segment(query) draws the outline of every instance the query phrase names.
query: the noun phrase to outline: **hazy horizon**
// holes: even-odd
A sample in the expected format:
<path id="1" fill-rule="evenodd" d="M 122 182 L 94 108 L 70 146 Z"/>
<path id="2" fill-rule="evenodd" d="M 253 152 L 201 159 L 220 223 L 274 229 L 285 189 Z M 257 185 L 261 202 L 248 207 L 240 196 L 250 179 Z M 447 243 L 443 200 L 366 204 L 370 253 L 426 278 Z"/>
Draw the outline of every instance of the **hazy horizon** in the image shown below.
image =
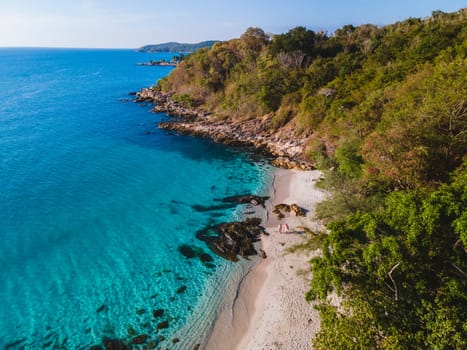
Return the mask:
<path id="1" fill-rule="evenodd" d="M 264 31 L 276 34 L 285 32 L 297 26 L 303 26 L 316 31 L 324 30 L 330 33 L 347 24 L 358 25 L 368 23 L 384 25 L 411 17 L 426 17 L 436 10 L 447 12 L 453 12 L 465 7 L 465 2 L 457 0 L 442 1 L 436 0 L 417 0 L 409 1 L 395 0 L 389 3 L 377 3 L 373 1 L 359 0 L 350 1 L 334 0 L 326 2 L 309 0 L 290 0 L 285 7 L 283 1 L 276 0 L 264 1 L 228 0 L 221 3 L 213 0 L 208 0 L 191 3 L 187 0 L 179 0 L 176 5 L 169 2 L 160 3 L 146 0 L 136 0 L 130 3 L 119 0 L 80 0 L 70 3 L 57 0 L 49 0 L 40 4 L 33 0 L 18 0 L 14 2 L 0 0 L 0 47 L 13 48 L 90 48 L 113 49 L 134 49 L 145 45 L 172 42 L 195 43 L 207 40 L 226 40 L 238 37 L 249 27 L 261 27 Z"/>

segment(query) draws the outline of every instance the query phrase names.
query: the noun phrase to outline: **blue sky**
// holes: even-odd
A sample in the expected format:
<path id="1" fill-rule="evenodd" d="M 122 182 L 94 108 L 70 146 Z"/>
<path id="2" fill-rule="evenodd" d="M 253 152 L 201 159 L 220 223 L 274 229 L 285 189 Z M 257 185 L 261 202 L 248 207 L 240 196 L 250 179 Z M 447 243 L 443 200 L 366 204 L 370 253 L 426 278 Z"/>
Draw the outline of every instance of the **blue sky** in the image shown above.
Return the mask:
<path id="1" fill-rule="evenodd" d="M 157 43 L 169 41 L 194 42 L 211 39 L 224 40 L 240 36 L 249 26 L 259 27 L 270 33 L 280 33 L 300 25 L 315 30 L 325 30 L 331 32 L 345 24 L 357 24 L 370 23 L 380 25 L 387 24 L 410 17 L 425 17 L 430 15 L 433 10 L 451 12 L 467 6 L 467 0 L 303 0 L 147 0 L 0 0 L 0 46 L 87 47 L 118 48 L 132 48 L 152 43 Z"/>

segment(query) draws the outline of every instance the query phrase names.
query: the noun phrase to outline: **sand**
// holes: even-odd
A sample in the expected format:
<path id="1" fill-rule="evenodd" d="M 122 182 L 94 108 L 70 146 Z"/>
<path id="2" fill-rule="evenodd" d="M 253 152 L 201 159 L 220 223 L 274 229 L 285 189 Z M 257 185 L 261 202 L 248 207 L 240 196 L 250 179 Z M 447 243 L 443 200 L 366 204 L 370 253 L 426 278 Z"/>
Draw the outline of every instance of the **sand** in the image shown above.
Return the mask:
<path id="1" fill-rule="evenodd" d="M 310 287 L 310 270 L 308 261 L 318 252 L 287 253 L 287 248 L 304 241 L 305 235 L 300 227 L 305 226 L 316 231 L 324 229 L 321 225 L 312 219 L 316 205 L 326 197 L 326 193 L 315 188 L 315 184 L 320 175 L 320 171 L 301 171 L 277 169 L 271 191 L 271 199 L 267 206 L 268 213 L 265 225 L 269 236 L 262 237 L 262 249 L 267 253 L 267 258 L 261 260 L 250 269 L 241 280 L 236 294 L 227 298 L 213 328 L 205 349 L 210 350 L 236 350 L 311 349 L 311 339 L 319 330 L 319 313 L 306 301 L 304 296 Z M 308 211 L 306 217 L 297 217 L 287 214 L 280 222 L 270 210 L 278 203 L 297 204 Z M 281 234 L 277 231 L 279 223 L 288 224 L 291 232 Z"/>

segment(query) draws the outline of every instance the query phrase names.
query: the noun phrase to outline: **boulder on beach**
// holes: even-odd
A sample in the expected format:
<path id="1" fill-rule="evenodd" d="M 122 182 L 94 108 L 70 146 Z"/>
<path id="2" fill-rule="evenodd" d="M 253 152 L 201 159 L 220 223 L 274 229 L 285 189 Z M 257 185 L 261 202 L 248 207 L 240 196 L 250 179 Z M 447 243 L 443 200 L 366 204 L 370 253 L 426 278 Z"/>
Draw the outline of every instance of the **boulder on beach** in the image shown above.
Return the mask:
<path id="1" fill-rule="evenodd" d="M 277 215 L 280 220 L 286 216 L 282 213 L 285 212 L 292 214 L 290 215 L 297 216 L 302 216 L 302 217 L 306 216 L 306 210 L 300 207 L 296 204 L 286 204 L 283 203 L 275 205 L 272 212 Z"/>

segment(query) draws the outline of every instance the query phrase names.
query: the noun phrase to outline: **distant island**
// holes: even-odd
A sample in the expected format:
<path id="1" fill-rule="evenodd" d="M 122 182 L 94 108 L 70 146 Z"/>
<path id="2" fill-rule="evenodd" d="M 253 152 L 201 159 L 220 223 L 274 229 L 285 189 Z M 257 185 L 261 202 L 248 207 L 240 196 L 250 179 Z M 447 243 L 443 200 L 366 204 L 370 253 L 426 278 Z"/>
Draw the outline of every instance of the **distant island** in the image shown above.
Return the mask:
<path id="1" fill-rule="evenodd" d="M 178 62 L 170 61 L 150 61 L 148 62 L 138 62 L 137 65 L 140 66 L 177 66 Z"/>
<path id="2" fill-rule="evenodd" d="M 208 40 L 210 41 L 205 41 L 197 43 L 189 44 L 191 43 L 186 43 L 170 42 L 158 44 L 144 46 L 137 49 L 138 52 L 175 52 L 192 53 L 199 49 L 204 48 L 211 48 L 219 40 Z"/>

